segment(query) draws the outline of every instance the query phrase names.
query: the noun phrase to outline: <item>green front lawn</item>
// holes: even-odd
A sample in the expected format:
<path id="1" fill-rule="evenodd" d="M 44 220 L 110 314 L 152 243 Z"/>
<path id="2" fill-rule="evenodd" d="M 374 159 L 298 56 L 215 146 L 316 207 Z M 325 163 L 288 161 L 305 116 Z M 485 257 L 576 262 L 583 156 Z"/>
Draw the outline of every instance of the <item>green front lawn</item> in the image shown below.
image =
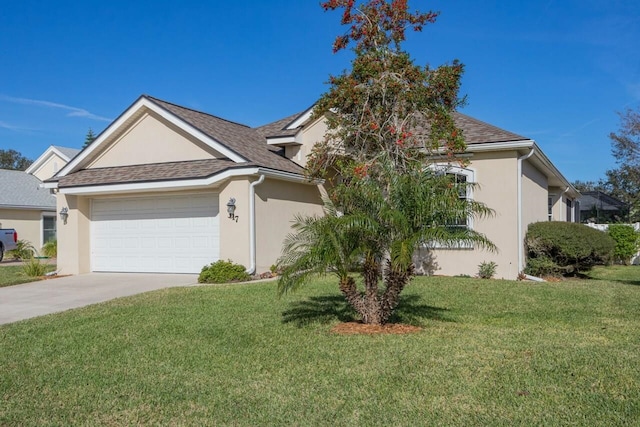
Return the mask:
<path id="1" fill-rule="evenodd" d="M 277 300 L 274 283 L 184 288 L 149 293 L 77 310 L 0 327 L 0 425 L 453 425 L 464 426 L 487 425 L 640 425 L 640 285 L 603 280 L 534 283 L 456 278 L 419 278 L 406 290 L 397 321 L 424 326 L 422 332 L 407 335 L 341 336 L 330 333 L 332 325 L 352 318 L 331 280 L 320 280 L 301 292 Z"/>
<path id="2" fill-rule="evenodd" d="M 37 277 L 31 277 L 24 274 L 23 268 L 20 264 L 15 266 L 4 266 L 0 267 L 0 287 L 9 286 L 13 285 L 41 280 L 41 278 Z M 47 271 L 55 271 L 55 265 L 47 265 Z"/>
<path id="3" fill-rule="evenodd" d="M 588 273 L 589 277 L 600 280 L 613 280 L 631 284 L 640 285 L 640 266 L 635 265 L 633 266 L 614 265 L 605 267 L 598 266 L 596 267 Z"/>

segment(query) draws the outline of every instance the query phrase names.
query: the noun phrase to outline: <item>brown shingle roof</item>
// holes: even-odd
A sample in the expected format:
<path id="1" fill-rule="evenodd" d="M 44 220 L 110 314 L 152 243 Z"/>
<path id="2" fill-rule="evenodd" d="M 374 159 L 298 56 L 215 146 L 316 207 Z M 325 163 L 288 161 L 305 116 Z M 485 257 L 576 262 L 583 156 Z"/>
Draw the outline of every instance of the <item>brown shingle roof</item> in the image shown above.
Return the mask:
<path id="1" fill-rule="evenodd" d="M 291 129 L 286 129 L 287 126 L 301 115 L 303 112 L 295 114 L 257 128 L 255 129 L 265 137 L 293 136 L 298 132 L 299 128 Z"/>
<path id="2" fill-rule="evenodd" d="M 467 145 L 468 144 L 529 140 L 529 138 L 510 132 L 474 118 L 458 112 L 454 112 L 453 115 L 456 125 L 463 131 Z M 298 113 L 277 121 L 260 127 L 255 129 L 266 137 L 293 136 L 298 132 L 300 128 L 288 130 L 286 126 L 299 117 L 303 113 Z"/>
<path id="3" fill-rule="evenodd" d="M 151 97 L 145 97 L 206 134 L 210 137 L 229 148 L 247 160 L 260 166 L 292 173 L 304 174 L 303 168 L 280 154 L 281 149 L 268 146 L 264 136 L 255 129 L 205 113 L 183 107 Z"/>
<path id="4" fill-rule="evenodd" d="M 165 163 L 137 165 L 88 169 L 82 170 L 60 178 L 58 184 L 59 188 L 93 185 L 103 185 L 125 183 L 132 183 L 192 179 L 205 178 L 232 168 L 256 166 L 252 163 L 238 163 L 225 159 L 207 159 L 201 160 Z"/>
<path id="5" fill-rule="evenodd" d="M 192 179 L 205 178 L 232 168 L 256 166 L 303 175 L 304 171 L 302 167 L 282 155 L 282 149 L 267 145 L 266 137 L 287 136 L 294 135 L 300 128 L 290 130 L 284 129 L 303 113 L 298 113 L 257 128 L 253 128 L 205 113 L 180 106 L 145 95 L 145 98 L 191 125 L 244 158 L 246 162 L 238 163 L 224 159 L 215 159 L 139 165 L 81 170 L 60 178 L 58 187 L 68 187 L 96 185 Z M 467 144 L 515 141 L 529 139 L 514 133 L 507 131 L 460 113 L 454 113 L 455 124 L 463 130 Z"/>
<path id="6" fill-rule="evenodd" d="M 502 142 L 513 141 L 528 140 L 529 138 L 501 129 L 497 127 L 461 113 L 454 112 L 453 115 L 456 126 L 462 130 L 467 144 Z"/>

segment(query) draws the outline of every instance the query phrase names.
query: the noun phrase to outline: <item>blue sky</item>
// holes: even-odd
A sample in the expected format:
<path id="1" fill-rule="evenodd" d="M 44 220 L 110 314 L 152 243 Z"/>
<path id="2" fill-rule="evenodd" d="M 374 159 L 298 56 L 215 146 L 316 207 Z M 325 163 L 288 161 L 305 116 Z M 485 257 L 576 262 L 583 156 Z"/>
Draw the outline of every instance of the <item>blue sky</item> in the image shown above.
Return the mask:
<path id="1" fill-rule="evenodd" d="M 351 52 L 331 53 L 334 36 L 342 32 L 339 13 L 323 13 L 318 0 L 172 1 L 43 1 L 23 0 L 3 3 L 0 24 L 0 149 L 16 149 L 33 160 L 51 144 L 80 148 L 90 126 L 97 134 L 143 93 L 255 127 L 308 108 L 326 88 L 327 77 L 349 67 Z M 640 37 L 640 2 L 623 0 L 459 1 L 409 0 L 412 7 L 442 11 L 439 20 L 421 33 L 411 34 L 405 46 L 418 64 L 435 66 L 459 58 L 466 66 L 461 93 L 468 95 L 468 104 L 461 112 L 535 140 L 569 180 L 596 180 L 614 166 L 608 134 L 620 125 L 616 112 L 640 106 L 640 57 L 636 48 Z"/>

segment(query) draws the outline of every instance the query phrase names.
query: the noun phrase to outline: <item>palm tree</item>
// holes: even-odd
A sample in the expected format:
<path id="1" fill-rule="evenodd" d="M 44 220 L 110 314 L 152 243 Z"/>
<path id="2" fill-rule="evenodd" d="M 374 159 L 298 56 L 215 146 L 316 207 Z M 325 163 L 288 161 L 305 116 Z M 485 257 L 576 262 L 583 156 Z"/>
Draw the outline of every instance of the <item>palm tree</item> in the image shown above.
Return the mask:
<path id="1" fill-rule="evenodd" d="M 297 217 L 293 226 L 294 233 L 288 235 L 283 248 L 283 254 L 278 263 L 283 272 L 278 283 L 280 294 L 296 289 L 315 274 L 333 273 L 338 277 L 340 290 L 350 305 L 359 313 L 364 323 L 385 324 L 398 304 L 400 294 L 414 275 L 413 255 L 421 246 L 470 244 L 495 251 L 495 246 L 482 234 L 463 226 L 456 226 L 469 218 L 491 215 L 492 211 L 483 204 L 460 197 L 461 188 L 472 184 L 455 184 L 449 176 L 420 168 L 401 174 L 389 174 L 387 179 L 364 177 L 341 184 L 331 192 L 340 205 L 340 209 L 330 200 L 325 200 L 325 217 Z M 355 272 L 361 275 L 364 285 L 364 291 L 357 290 Z"/>

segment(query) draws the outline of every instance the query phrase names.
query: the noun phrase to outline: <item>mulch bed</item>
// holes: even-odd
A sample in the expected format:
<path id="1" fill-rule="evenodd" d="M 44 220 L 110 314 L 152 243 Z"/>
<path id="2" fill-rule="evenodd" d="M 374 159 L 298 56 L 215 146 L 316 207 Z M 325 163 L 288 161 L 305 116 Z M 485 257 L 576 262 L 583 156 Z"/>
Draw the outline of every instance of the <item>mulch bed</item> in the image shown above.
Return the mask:
<path id="1" fill-rule="evenodd" d="M 403 324 L 395 324 L 391 323 L 383 325 L 375 325 L 365 324 L 358 322 L 347 322 L 345 323 L 341 323 L 332 328 L 331 332 L 338 334 L 348 335 L 355 334 L 365 334 L 369 335 L 380 334 L 406 334 L 419 332 L 423 328 L 415 326 Z"/>

